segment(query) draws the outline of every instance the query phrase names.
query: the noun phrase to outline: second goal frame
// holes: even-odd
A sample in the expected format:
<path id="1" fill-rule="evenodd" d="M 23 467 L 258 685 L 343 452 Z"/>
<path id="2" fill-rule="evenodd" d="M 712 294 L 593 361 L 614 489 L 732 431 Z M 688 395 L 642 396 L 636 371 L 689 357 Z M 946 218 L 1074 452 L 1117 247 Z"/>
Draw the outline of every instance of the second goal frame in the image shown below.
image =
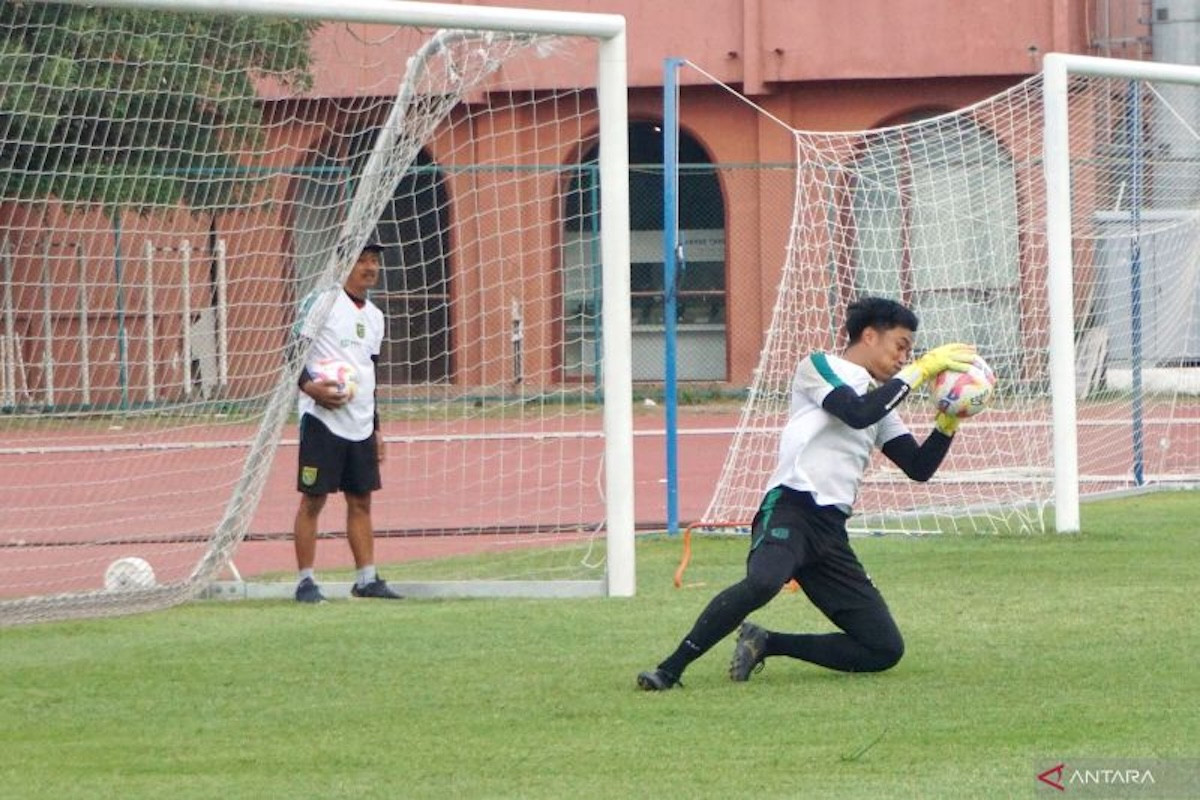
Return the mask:
<path id="1" fill-rule="evenodd" d="M 431 29 L 450 32 L 451 36 L 458 36 L 472 43 L 466 51 L 470 65 L 478 65 L 477 73 L 465 73 L 456 67 L 444 71 L 445 84 L 432 83 L 421 84 L 424 88 L 414 89 L 415 96 L 423 101 L 427 98 L 435 98 L 444 104 L 452 102 L 461 102 L 461 108 L 446 106 L 467 119 L 477 110 L 481 113 L 490 112 L 490 103 L 508 102 L 513 105 L 512 96 L 520 97 L 522 102 L 531 107 L 536 103 L 548 109 L 553 103 L 528 90 L 528 86 L 518 86 L 522 93 L 515 96 L 512 84 L 519 78 L 502 76 L 495 79 L 480 77 L 498 71 L 505 58 L 510 58 L 509 50 L 503 50 L 505 42 L 517 42 L 528 49 L 528 59 L 523 55 L 512 56 L 511 65 L 520 65 L 521 70 L 511 70 L 514 76 L 527 73 L 531 65 L 524 64 L 523 60 L 558 58 L 567 64 L 577 64 L 583 70 L 569 70 L 562 76 L 554 75 L 553 89 L 570 95 L 573 104 L 565 104 L 562 114 L 571 114 L 573 119 L 587 119 L 587 125 L 574 126 L 562 126 L 552 141 L 565 155 L 580 150 L 573 158 L 581 163 L 585 153 L 589 162 L 595 161 L 595 171 L 588 163 L 588 174 L 594 176 L 588 180 L 594 182 L 597 176 L 604 191 L 595 193 L 595 206 L 588 206 L 590 233 L 594 237 L 589 243 L 587 268 L 592 276 L 599 272 L 599 279 L 588 285 L 593 292 L 587 296 L 592 305 L 587 308 L 592 319 L 599 315 L 600 323 L 591 329 L 602 348 L 602 355 L 592 372 L 599 380 L 598 393 L 593 386 L 586 404 L 581 403 L 577 407 L 590 414 L 590 425 L 602 427 L 602 431 L 587 431 L 588 436 L 595 440 L 602 439 L 602 447 L 588 447 L 587 457 L 595 466 L 583 474 L 585 479 L 573 479 L 582 486 L 588 487 L 589 497 L 595 498 L 595 503 L 585 506 L 587 511 L 576 518 L 554 518 L 548 521 L 528 512 L 528 507 L 517 504 L 504 504 L 504 509 L 509 509 L 509 517 L 503 521 L 516 523 L 503 527 L 502 534 L 529 532 L 530 538 L 547 530 L 552 530 L 554 534 L 574 534 L 577 529 L 586 532 L 589 543 L 595 535 L 596 552 L 600 549 L 600 539 L 605 553 L 604 558 L 588 559 L 586 564 L 589 582 L 597 593 L 613 596 L 630 596 L 636 593 L 636 575 L 634 561 L 634 536 L 635 524 L 634 501 L 634 458 L 632 454 L 632 392 L 631 388 L 629 294 L 630 273 L 628 157 L 628 109 L 626 73 L 626 55 L 625 20 L 617 14 L 548 11 L 501 7 L 437 4 L 433 2 L 417 2 L 382 0 L 348 0 L 339 4 L 330 4 L 312 0 L 102 0 L 95 1 L 67 0 L 60 6 L 80 6 L 75 8 L 54 7 L 50 4 L 38 11 L 34 3 L 35 11 L 50 19 L 50 24 L 57 25 L 64 19 L 72 18 L 73 14 L 94 14 L 103 21 L 104 16 L 114 18 L 123 17 L 113 11 L 138 12 L 138 16 L 151 17 L 151 12 L 164 14 L 215 14 L 215 16 L 269 18 L 291 22 L 298 20 L 313 23 L 336 23 L 338 31 L 350 28 L 357 29 L 364 25 L 380 25 L 387 31 L 389 26 L 395 26 L 396 32 L 388 32 L 387 36 L 393 39 L 400 38 L 400 32 L 408 31 L 411 35 L 403 40 L 400 47 L 391 46 L 382 62 L 389 68 L 386 77 L 395 72 L 403 76 L 407 50 L 403 49 L 427 36 Z M 238 479 L 238 474 L 233 471 L 229 475 L 238 482 L 232 490 L 234 498 L 226 503 L 206 503 L 204 507 L 217 519 L 215 539 L 217 543 L 196 569 L 181 581 L 176 581 L 176 573 L 186 567 L 185 556 L 179 559 L 180 567 L 173 571 L 158 571 L 161 585 L 183 584 L 169 602 L 165 601 L 161 604 L 169 604 L 199 593 L 227 560 L 233 546 L 245 536 L 248 520 L 253 514 L 262 482 L 257 483 L 258 488 L 250 487 L 245 479 Z M 277 387 L 272 383 L 277 357 L 275 339 L 271 338 L 263 354 L 253 353 L 265 367 L 259 374 L 266 375 L 262 382 L 266 389 L 259 390 L 256 384 L 254 399 L 263 405 L 246 405 L 253 413 L 263 415 L 263 425 L 253 427 L 247 422 L 246 432 L 239 432 L 238 451 L 247 453 L 244 459 L 246 464 L 269 464 L 276 448 L 283 423 L 294 408 L 295 387 L 285 376 Z M 338 267 L 337 261 L 342 258 L 341 249 L 333 246 L 336 238 L 339 246 L 342 241 L 351 242 L 355 239 L 361 240 L 360 229 L 381 218 L 372 197 L 372 203 L 358 203 L 356 196 L 347 200 L 349 214 L 353 216 L 361 210 L 361 216 L 366 222 L 359 222 L 356 218 L 353 225 L 342 223 L 339 230 L 337 221 L 340 211 L 330 212 L 322 218 L 306 217 L 296 228 L 305 230 L 307 239 L 299 243 L 289 242 L 277 251 L 281 253 L 289 247 L 312 255 L 313 264 L 301 264 L 307 272 L 297 269 L 298 277 L 294 283 L 288 283 L 288 290 L 298 293 L 305 288 L 304 279 L 312 272 L 314 276 L 318 270 L 329 271 L 329 266 Z M 501 150 L 504 157 L 515 155 L 510 161 L 517 167 L 527 166 L 519 161 L 524 157 L 536 167 L 540 178 L 536 191 L 544 191 L 547 197 L 554 191 L 554 197 L 560 200 L 572 191 L 568 171 L 575 162 L 570 160 L 563 161 L 556 150 L 551 158 L 538 158 L 542 154 L 550 153 L 549 139 L 542 140 L 531 137 L 540 143 L 538 150 L 529 149 L 523 150 Z M 376 150 L 370 150 L 372 140 L 366 137 L 366 131 L 375 130 L 382 118 L 382 111 L 378 120 L 373 118 L 359 130 L 348 123 L 346 129 L 329 134 L 329 141 L 338 138 L 338 147 L 344 144 L 344 149 L 356 158 L 363 156 L 368 168 L 373 163 L 367 156 L 373 157 Z M 555 401 L 565 394 L 552 385 L 554 380 L 563 383 L 554 372 L 553 356 L 557 354 L 565 358 L 556 348 L 564 349 L 557 340 L 547 337 L 548 344 L 542 345 L 542 357 L 538 363 L 540 382 L 528 391 L 542 390 L 543 386 L 551 386 L 554 391 L 545 390 L 545 395 Z M 359 83 L 349 87 L 349 92 L 357 91 L 378 99 L 378 105 L 381 109 L 392 97 L 394 83 L 384 83 L 384 78 L 380 78 L 373 83 L 364 84 L 366 78 L 356 78 Z M 298 151 L 307 154 L 311 149 L 313 159 L 331 161 L 336 157 L 341 157 L 342 151 L 326 145 L 325 139 L 314 136 L 312 148 Z M 304 183 L 307 192 L 296 204 L 300 207 L 318 207 L 324 209 L 325 196 L 318 191 L 320 187 L 313 188 Z M 262 307 L 270 306 L 273 326 L 276 317 L 282 318 L 294 310 L 288 306 L 287 297 L 282 301 L 270 294 L 268 302 L 258 303 Z M 462 390 L 463 396 L 477 386 L 492 386 L 486 382 L 494 380 L 491 373 L 485 374 L 483 367 L 476 367 L 477 374 L 473 373 L 468 379 L 476 383 L 463 383 L 468 389 Z M 235 150 L 241 155 L 232 157 L 241 158 L 230 172 L 239 172 L 242 163 L 253 164 L 257 153 L 247 144 L 244 150 Z M 551 452 L 550 447 L 543 447 L 539 444 L 528 448 L 539 459 L 557 457 L 562 458 L 562 450 Z M 553 470 L 542 470 L 542 475 L 547 475 L 546 485 L 559 492 L 553 497 L 559 499 L 564 481 L 553 475 Z M 412 533 L 423 535 L 452 529 L 447 525 L 433 525 L 422 523 L 426 527 L 413 527 Z M 25 263 L 31 259 L 23 251 L 19 257 L 25 259 L 19 265 L 24 271 L 17 279 L 33 285 L 37 284 L 29 276 L 33 273 Z M 565 252 L 566 247 L 551 236 L 545 236 L 538 240 L 543 252 L 555 247 Z M 403 175 L 398 174 L 412 166 L 412 161 L 406 161 L 406 156 L 396 156 L 392 162 L 398 164 L 396 180 L 400 181 Z M 579 50 L 569 46 L 559 47 L 555 37 L 572 37 L 588 41 L 578 43 Z M 239 98 L 252 98 L 257 96 L 260 86 L 253 85 L 243 88 L 238 83 Z M 475 162 L 468 162 L 465 157 L 456 161 L 446 158 L 446 163 L 454 162 L 454 167 L 461 170 L 474 168 Z M 451 119 L 449 109 L 443 117 L 438 119 L 439 107 L 428 112 L 422 120 Z M 558 575 L 550 569 L 535 573 L 539 580 L 530 582 L 554 583 L 554 578 L 544 579 L 544 575 Z M 272 218 L 271 224 L 259 225 L 264 230 L 269 230 L 273 235 L 284 228 Z M 561 300 L 557 307 L 547 301 L 545 307 L 555 314 L 563 314 L 565 305 Z M 505 219 L 513 228 L 526 228 L 526 219 L 514 216 L 511 222 Z M 425 127 L 410 125 L 409 130 L 419 131 L 419 137 L 431 137 L 433 133 L 425 133 Z M 207 26 L 201 25 L 197 37 L 215 37 Z M 29 225 L 30 234 L 25 238 L 31 240 L 41 231 Z M 278 186 L 291 186 L 283 178 L 271 185 L 272 190 Z M 379 192 L 379 206 L 393 199 Z M 150 378 L 148 396 L 154 398 L 154 378 Z M 442 142 L 442 156 L 451 151 L 450 143 Z M 43 592 L 35 586 L 28 594 L 39 598 Z M 288 48 L 276 43 L 268 48 L 274 52 Z M 124 284 L 119 276 L 113 283 L 117 292 Z M 255 468 L 256 480 L 261 480 L 265 469 Z M 551 433 L 562 434 L 562 440 L 574 432 L 556 430 Z M 317 233 L 328 234 L 329 242 L 319 241 Z M 276 326 L 269 329 L 272 337 L 284 329 Z M 464 523 L 464 530 L 473 531 L 480 526 Z M 90 597 L 80 597 L 79 603 L 83 606 L 92 601 Z M 602 396 L 602 409 L 596 409 L 596 395 Z M 152 311 L 161 315 L 165 312 L 160 307 L 151 305 Z M 391 173 L 378 170 L 370 175 L 384 175 L 390 178 Z M 279 171 L 284 172 L 294 164 L 289 160 Z M 425 399 L 418 390 L 413 390 L 413 398 Z M 75 591 L 71 589 L 72 603 L 76 594 L 85 595 L 85 591 Z M 95 60 L 103 63 L 108 56 L 107 51 Z M 306 89 L 302 82 L 296 90 L 301 96 Z M 283 102 L 292 99 L 292 94 L 281 95 Z M 539 259 L 528 259 L 528 264 L 541 264 Z M 35 615 L 25 614 L 21 620 L 34 619 Z M 515 317 L 521 314 L 521 307 L 515 305 Z M 574 374 L 570 374 L 571 386 L 583 381 L 574 381 Z M 415 102 L 419 114 L 424 107 L 420 102 Z M 403 93 L 394 101 L 399 103 L 406 99 Z M 481 330 L 485 325 L 479 322 L 473 330 Z M 587 437 L 575 433 L 575 440 L 582 440 Z M 89 361 L 83 361 L 82 371 L 89 367 Z M 113 31 L 121 32 L 118 24 L 113 23 Z M 457 97 L 467 97 L 467 101 L 453 101 Z M 186 31 L 179 35 L 185 38 L 192 35 Z M 403 378 L 396 381 L 399 385 L 409 379 Z M 125 17 L 136 18 L 133 13 L 126 13 Z M 487 273 L 488 280 L 494 278 L 494 273 Z M 174 29 L 167 28 L 169 35 L 174 35 Z M 454 125 L 458 118 L 454 118 L 447 125 Z M 392 195 L 396 192 L 396 184 L 392 184 Z M 435 378 L 447 385 L 451 381 Z M 579 459 L 572 450 L 569 457 Z M 358 183 L 359 188 L 365 185 L 367 180 Z M 400 89 L 406 89 L 408 84 L 403 82 Z M 564 207 L 560 212 L 564 217 L 567 212 Z M 146 284 L 151 282 L 151 277 L 145 277 Z M 544 324 L 544 330 L 550 330 L 550 325 Z M 145 267 L 144 272 L 149 276 L 149 267 Z M 270 535 L 283 527 L 275 527 Z M 532 125 L 537 123 L 526 120 L 526 124 Z M 52 200 L 65 199 L 59 195 Z M 187 203 L 174 202 L 181 207 Z M 135 247 L 138 239 L 131 239 Z M 547 312 L 544 317 L 554 319 Z M 575 211 L 577 216 L 582 215 L 582 211 Z M 83 613 L 90 613 L 90 609 L 85 608 Z M 350 139 L 360 133 L 362 137 Z M 485 183 L 493 187 L 494 181 Z M 274 42 L 270 37 L 263 41 Z M 478 89 L 475 95 L 467 94 Z M 276 242 L 272 241 L 271 246 L 276 248 Z M 356 30 L 350 30 L 349 35 L 353 35 Z M 579 58 L 584 53 L 589 58 Z M 418 134 L 413 133 L 413 139 L 418 138 Z M 559 164 L 569 164 L 565 169 Z M 557 511 L 547 512 L 547 517 Z M 511 173 L 521 172 L 512 168 Z M 311 26 L 315 30 L 319 27 L 315 24 Z M 312 181 L 314 187 L 320 181 Z M 527 391 L 521 385 L 520 392 Z M 527 573 L 521 573 L 520 577 L 526 577 Z M 318 256 L 323 263 L 317 264 Z M 310 144 L 306 138 L 304 146 Z M 325 275 L 324 271 L 319 271 L 319 275 Z M 563 528 L 552 528 L 556 524 Z M 96 403 L 107 402 L 97 399 Z M 236 523 L 229 522 L 236 517 Z M 288 92 L 294 91 L 289 85 Z M 104 287 L 109 287 L 109 283 L 104 283 Z M 288 371 L 285 367 L 281 375 Z M 6 380 L 6 385 L 14 382 Z M 451 397 L 456 401 L 461 397 Z M 213 29 L 221 28 L 214 24 Z M 512 256 L 511 261 L 519 260 Z M 338 202 L 342 199 L 338 193 Z M 86 329 L 82 336 L 86 338 Z M 198 535 L 198 541 L 204 536 Z M 602 372 L 599 366 L 602 362 Z"/>
<path id="2" fill-rule="evenodd" d="M 759 248 L 728 246 L 726 267 L 768 259 L 781 268 L 771 319 L 712 501 L 693 529 L 751 521 L 786 421 L 794 365 L 805 353 L 842 347 L 843 309 L 863 293 L 893 296 L 911 304 L 921 320 L 922 342 L 973 340 L 998 368 L 1001 383 L 991 411 L 968 431 L 935 481 L 913 484 L 882 458 L 864 482 L 855 513 L 862 533 L 1035 532 L 1079 530 L 1079 498 L 1195 483 L 1195 348 L 1192 335 L 1200 226 L 1196 195 L 1195 67 L 1054 55 L 1040 72 L 963 108 L 933 109 L 910 120 L 858 130 L 806 130 L 764 108 L 688 61 L 667 60 L 664 73 L 664 286 L 670 298 L 676 252 L 672 204 L 675 71 L 684 63 L 752 112 L 748 119 L 776 157 L 770 166 L 713 163 L 734 203 L 773 209 L 747 226 Z M 916 436 L 925 425 L 922 406 L 905 406 Z M 668 429 L 668 484 L 674 474 Z M 732 223 L 734 243 L 743 230 Z"/>
<path id="3" fill-rule="evenodd" d="M 1080 506 L 1075 367 L 1076 363 L 1071 198 L 1070 135 L 1068 117 L 1068 85 L 1070 76 L 1075 75 L 1200 85 L 1200 67 L 1056 53 L 1050 53 L 1043 59 L 1044 167 L 1046 186 L 1046 223 L 1048 267 L 1047 285 L 1050 315 L 1050 341 L 1049 356 L 1053 419 L 1055 529 L 1061 533 L 1079 532 L 1080 528 Z M 1134 362 L 1135 375 L 1141 364 Z"/>

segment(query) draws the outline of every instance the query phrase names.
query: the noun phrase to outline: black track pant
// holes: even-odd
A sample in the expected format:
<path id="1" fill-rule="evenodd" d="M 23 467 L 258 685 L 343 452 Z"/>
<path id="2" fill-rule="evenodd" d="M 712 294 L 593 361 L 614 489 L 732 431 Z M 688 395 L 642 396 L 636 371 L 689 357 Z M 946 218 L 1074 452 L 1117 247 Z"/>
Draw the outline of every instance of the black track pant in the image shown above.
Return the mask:
<path id="1" fill-rule="evenodd" d="M 678 677 L 686 666 L 735 630 L 745 618 L 768 602 L 794 577 L 813 604 L 843 632 L 822 634 L 769 633 L 764 656 L 786 655 L 836 670 L 855 672 L 884 671 L 898 662 L 904 653 L 903 639 L 883 599 L 849 545 L 844 516 L 837 508 L 816 505 L 809 494 L 778 486 L 767 493 L 752 526 L 746 578 L 719 593 L 709 603 L 675 653 L 658 666 Z"/>

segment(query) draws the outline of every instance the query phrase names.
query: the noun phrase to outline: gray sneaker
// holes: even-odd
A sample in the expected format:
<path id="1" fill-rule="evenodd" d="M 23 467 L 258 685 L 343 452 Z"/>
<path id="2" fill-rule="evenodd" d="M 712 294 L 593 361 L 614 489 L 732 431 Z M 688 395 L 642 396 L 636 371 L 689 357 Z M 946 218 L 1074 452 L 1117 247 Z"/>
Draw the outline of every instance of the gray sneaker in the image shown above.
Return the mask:
<path id="1" fill-rule="evenodd" d="M 356 583 L 351 590 L 352 597 L 357 598 L 396 599 L 402 599 L 402 596 L 391 589 L 383 578 L 379 577 L 370 583 L 360 586 Z"/>
<path id="2" fill-rule="evenodd" d="M 297 602 L 314 604 L 320 603 L 324 603 L 326 599 L 321 592 L 318 586 L 312 578 L 305 578 L 298 583 L 295 592 L 295 599 Z"/>
<path id="3" fill-rule="evenodd" d="M 737 682 L 745 682 L 756 668 L 761 669 L 768 635 L 766 630 L 748 621 L 744 621 L 740 626 L 739 633 L 729 668 L 729 675 L 731 680 Z"/>

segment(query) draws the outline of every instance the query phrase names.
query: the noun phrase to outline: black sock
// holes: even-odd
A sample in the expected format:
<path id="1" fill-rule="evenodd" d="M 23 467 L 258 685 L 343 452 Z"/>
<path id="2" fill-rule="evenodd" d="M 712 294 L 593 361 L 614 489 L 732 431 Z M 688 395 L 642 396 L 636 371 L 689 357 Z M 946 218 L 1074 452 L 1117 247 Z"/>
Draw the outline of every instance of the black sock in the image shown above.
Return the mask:
<path id="1" fill-rule="evenodd" d="M 714 597 L 699 616 L 693 627 L 674 652 L 657 667 L 678 679 L 690 663 L 698 658 L 736 629 L 749 614 L 766 604 L 777 593 L 778 588 L 766 587 L 747 578 L 727 588 Z"/>

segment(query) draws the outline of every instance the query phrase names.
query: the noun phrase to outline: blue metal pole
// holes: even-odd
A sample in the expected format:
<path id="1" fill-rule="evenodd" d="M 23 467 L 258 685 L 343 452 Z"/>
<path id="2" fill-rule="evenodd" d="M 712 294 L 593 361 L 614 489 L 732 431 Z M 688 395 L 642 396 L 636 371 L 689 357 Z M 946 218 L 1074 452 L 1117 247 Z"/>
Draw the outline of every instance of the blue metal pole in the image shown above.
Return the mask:
<path id="1" fill-rule="evenodd" d="M 1130 266 L 1132 413 L 1132 425 L 1133 475 L 1136 486 L 1144 485 L 1144 407 L 1142 363 L 1143 359 L 1142 302 L 1142 258 L 1140 244 L 1140 213 L 1143 196 L 1144 168 L 1142 146 L 1142 111 L 1140 83 L 1135 80 L 1130 87 L 1131 99 L 1129 133 L 1131 144 L 1131 218 L 1132 228 Z"/>
<path id="2" fill-rule="evenodd" d="M 678 534 L 679 528 L 678 493 L 678 454 L 676 356 L 677 287 L 676 278 L 681 249 L 678 239 L 678 154 L 679 145 L 678 122 L 678 71 L 684 60 L 668 57 L 664 62 L 663 107 L 663 256 L 664 382 L 667 528 L 669 534 Z"/>

